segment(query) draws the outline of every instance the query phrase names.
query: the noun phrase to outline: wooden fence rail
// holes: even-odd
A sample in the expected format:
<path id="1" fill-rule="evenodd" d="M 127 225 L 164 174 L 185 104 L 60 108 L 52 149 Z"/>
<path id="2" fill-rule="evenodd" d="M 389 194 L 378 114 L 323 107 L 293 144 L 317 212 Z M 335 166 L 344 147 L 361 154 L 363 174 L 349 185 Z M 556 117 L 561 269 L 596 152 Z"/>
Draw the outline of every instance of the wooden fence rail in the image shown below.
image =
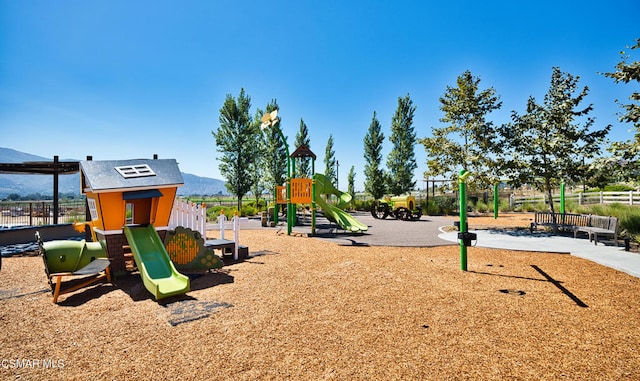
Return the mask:
<path id="1" fill-rule="evenodd" d="M 602 191 L 598 192 L 588 192 L 572 194 L 565 194 L 565 202 L 574 202 L 579 205 L 598 204 L 607 204 L 618 203 L 630 205 L 640 205 L 640 192 L 636 191 L 614 192 L 609 192 Z M 513 207 L 525 204 L 548 203 L 548 195 L 520 196 L 511 195 L 510 200 L 510 205 Z M 553 200 L 556 204 L 560 202 L 560 194 L 553 194 Z"/>

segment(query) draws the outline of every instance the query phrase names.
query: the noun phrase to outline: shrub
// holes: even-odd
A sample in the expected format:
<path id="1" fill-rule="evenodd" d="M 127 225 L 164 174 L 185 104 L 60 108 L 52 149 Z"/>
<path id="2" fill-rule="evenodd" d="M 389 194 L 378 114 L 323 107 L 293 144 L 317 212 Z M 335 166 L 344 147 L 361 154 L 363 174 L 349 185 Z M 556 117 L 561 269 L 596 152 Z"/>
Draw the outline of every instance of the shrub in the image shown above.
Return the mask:
<path id="1" fill-rule="evenodd" d="M 501 199 L 503 200 L 499 200 L 499 211 L 502 212 L 508 212 L 513 210 L 509 202 L 509 200 L 505 199 Z"/>
<path id="2" fill-rule="evenodd" d="M 612 216 L 618 218 L 619 222 L 619 232 L 621 233 L 621 237 L 627 237 L 639 243 L 640 243 L 640 208 L 619 203 L 615 203 L 606 205 L 600 204 L 584 206 L 580 209 L 580 213 L 587 214 L 591 214 L 605 216 Z"/>
<path id="3" fill-rule="evenodd" d="M 457 199 L 453 197 L 441 196 L 434 196 L 433 201 L 438 210 L 438 214 L 443 214 L 447 215 L 452 214 L 457 210 Z"/>
<path id="4" fill-rule="evenodd" d="M 530 203 L 524 203 L 515 207 L 514 210 L 520 212 L 533 212 L 537 210 L 535 205 Z"/>
<path id="5" fill-rule="evenodd" d="M 241 217 L 252 216 L 256 215 L 256 212 L 255 203 L 254 201 L 253 205 L 245 204 L 243 204 L 241 209 L 240 214 Z"/>
<path id="6" fill-rule="evenodd" d="M 475 208 L 477 212 L 482 213 L 486 213 L 492 209 L 492 207 L 490 208 L 484 201 L 480 200 L 478 200 L 475 204 Z"/>
<path id="7" fill-rule="evenodd" d="M 443 213 L 433 200 L 429 200 L 428 202 L 423 202 L 421 206 L 423 214 L 430 215 L 439 215 Z"/>
<path id="8" fill-rule="evenodd" d="M 228 219 L 232 218 L 237 210 L 235 207 L 217 206 L 212 206 L 214 207 L 207 208 L 207 220 L 217 222 L 217 219 L 220 215 L 223 210 L 224 212 Z"/>
<path id="9" fill-rule="evenodd" d="M 359 211 L 370 211 L 373 200 L 359 200 L 355 199 L 357 200 L 352 201 L 352 204 L 355 209 Z"/>

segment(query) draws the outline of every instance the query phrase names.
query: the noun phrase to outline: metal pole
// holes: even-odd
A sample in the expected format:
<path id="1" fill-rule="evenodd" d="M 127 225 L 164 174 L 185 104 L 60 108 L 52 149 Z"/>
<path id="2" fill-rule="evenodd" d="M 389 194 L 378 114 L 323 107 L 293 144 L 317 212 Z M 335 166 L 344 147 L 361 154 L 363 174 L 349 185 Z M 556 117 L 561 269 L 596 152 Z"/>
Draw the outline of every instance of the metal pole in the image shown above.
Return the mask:
<path id="1" fill-rule="evenodd" d="M 291 211 L 290 217 L 288 220 L 288 233 L 290 234 L 292 230 L 292 227 L 295 225 L 296 221 L 296 217 L 297 209 L 296 204 L 292 203 L 291 202 L 291 178 L 290 176 L 289 183 L 289 196 L 288 194 L 289 203 Z M 291 173 L 294 177 L 296 172 L 295 167 L 295 158 L 293 158 L 289 157 L 289 161 L 291 164 Z"/>
<path id="2" fill-rule="evenodd" d="M 466 233 L 467 231 L 466 199 L 466 179 L 470 173 L 463 169 L 459 174 L 459 194 L 460 233 Z M 459 239 L 460 251 L 460 266 L 462 271 L 467 271 L 467 248 L 462 239 Z"/>
<path id="3" fill-rule="evenodd" d="M 278 125 L 276 125 L 279 135 L 283 142 L 286 150 L 287 168 L 286 196 L 287 198 L 287 234 L 290 235 L 291 233 L 293 224 L 292 223 L 293 219 L 292 212 L 292 206 L 290 202 L 291 192 L 291 186 L 290 182 L 291 178 L 291 174 L 290 155 L 288 145 L 285 137 L 282 131 Z"/>
<path id="4" fill-rule="evenodd" d="M 497 219 L 498 217 L 499 202 L 498 195 L 499 197 L 498 188 L 498 184 L 494 184 L 494 219 Z"/>
<path id="5" fill-rule="evenodd" d="M 561 214 L 565 214 L 565 184 L 564 180 L 561 180 L 560 189 L 560 212 Z"/>
<path id="6" fill-rule="evenodd" d="M 315 169 L 315 161 L 312 156 L 312 170 L 311 174 L 312 182 L 312 197 L 311 212 L 312 214 L 311 219 L 312 217 L 311 224 L 311 234 L 314 235 L 316 234 L 316 190 Z"/>
<path id="7" fill-rule="evenodd" d="M 58 168 L 59 156 L 55 155 L 54 158 L 54 163 L 53 186 L 53 224 L 58 224 L 59 204 L 59 177 Z"/>

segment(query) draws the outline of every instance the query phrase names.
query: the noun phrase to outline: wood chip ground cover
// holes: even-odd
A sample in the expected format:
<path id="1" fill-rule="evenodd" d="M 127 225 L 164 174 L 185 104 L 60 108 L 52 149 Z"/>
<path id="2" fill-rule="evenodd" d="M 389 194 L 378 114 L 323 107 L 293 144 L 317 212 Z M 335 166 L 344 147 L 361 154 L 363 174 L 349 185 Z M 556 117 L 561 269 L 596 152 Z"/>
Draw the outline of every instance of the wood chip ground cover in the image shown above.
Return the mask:
<path id="1" fill-rule="evenodd" d="M 469 248 L 469 272 L 460 271 L 458 246 L 427 248 L 348 247 L 316 239 L 277 235 L 275 230 L 243 230 L 241 238 L 254 257 L 192 280 L 192 291 L 185 297 L 158 303 L 136 285 L 141 283 L 136 274 L 113 285 L 98 285 L 63 297 L 59 306 L 51 303 L 51 294 L 40 291 L 48 287 L 40 257 L 4 258 L 0 278 L 0 322 L 0 379 L 129 380 L 216 379 L 220 380 L 417 379 L 431 380 L 454 379 L 639 379 L 640 359 L 640 279 L 569 255 Z M 185 320 L 172 325 L 171 319 L 184 314 Z"/>

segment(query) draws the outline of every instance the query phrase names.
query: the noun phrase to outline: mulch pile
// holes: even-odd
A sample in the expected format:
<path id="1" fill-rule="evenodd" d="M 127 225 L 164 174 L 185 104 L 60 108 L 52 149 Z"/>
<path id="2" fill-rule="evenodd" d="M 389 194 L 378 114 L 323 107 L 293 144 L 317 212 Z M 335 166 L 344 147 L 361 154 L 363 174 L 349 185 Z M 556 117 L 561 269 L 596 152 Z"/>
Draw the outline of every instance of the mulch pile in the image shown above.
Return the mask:
<path id="1" fill-rule="evenodd" d="M 408 248 L 342 246 L 312 238 L 277 235 L 275 230 L 242 230 L 240 242 L 250 248 L 250 259 L 224 267 L 221 271 L 193 276 L 189 294 L 159 303 L 152 299 L 137 274 L 61 297 L 59 305 L 52 304 L 41 258 L 28 256 L 4 258 L 0 278 L 0 379 L 129 380 L 134 379 L 155 380 L 208 379 L 223 380 L 414 379 L 431 380 L 454 379 L 571 379 L 640 379 L 640 279 L 570 255 L 468 248 L 468 272 L 459 270 L 459 247 Z M 527 217 L 510 225 L 527 227 Z M 472 218 L 471 227 L 486 223 Z M 498 218 L 493 225 L 507 222 Z"/>

